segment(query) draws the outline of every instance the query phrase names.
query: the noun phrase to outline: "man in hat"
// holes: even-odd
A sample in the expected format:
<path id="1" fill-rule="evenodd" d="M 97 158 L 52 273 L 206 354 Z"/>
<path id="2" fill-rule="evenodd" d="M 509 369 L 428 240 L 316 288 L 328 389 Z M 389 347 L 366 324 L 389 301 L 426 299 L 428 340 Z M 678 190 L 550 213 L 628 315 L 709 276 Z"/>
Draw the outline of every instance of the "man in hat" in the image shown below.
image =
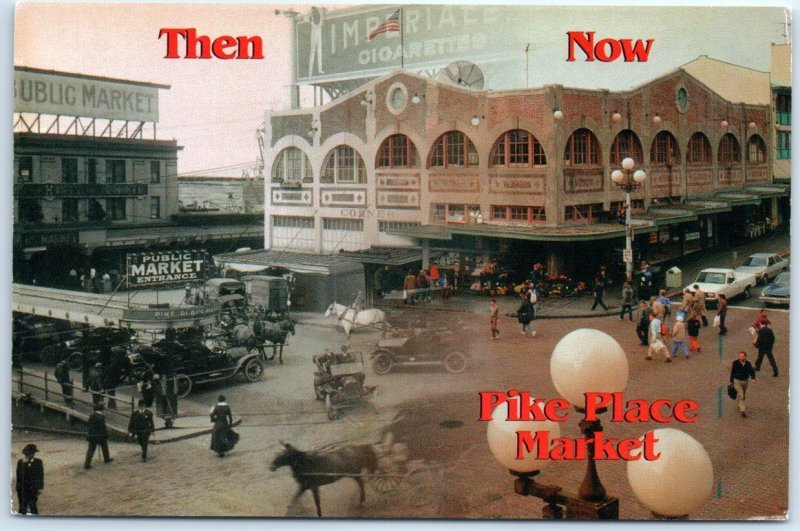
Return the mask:
<path id="1" fill-rule="evenodd" d="M 107 441 L 108 435 L 105 417 L 102 414 L 103 405 L 95 405 L 93 413 L 89 416 L 87 424 L 87 435 L 88 447 L 85 458 L 84 469 L 90 469 L 93 456 L 97 446 L 100 446 L 105 464 L 114 461 L 109 455 L 109 451 Z"/>
<path id="2" fill-rule="evenodd" d="M 138 409 L 133 412 L 130 418 L 128 429 L 129 434 L 136 439 L 142 449 L 141 459 L 143 463 L 147 460 L 147 451 L 149 442 L 149 438 L 155 429 L 152 412 L 146 408 L 145 400 L 139 398 L 138 403 Z"/>
<path id="3" fill-rule="evenodd" d="M 91 392 L 93 405 L 102 407 L 104 399 L 102 392 L 104 388 L 103 373 L 103 365 L 101 362 L 97 362 L 88 372 L 88 382 L 85 382 L 85 387 Z"/>
<path id="4" fill-rule="evenodd" d="M 19 507 L 18 512 L 21 514 L 38 514 L 37 500 L 40 492 L 44 486 L 44 477 L 43 464 L 42 460 L 35 457 L 38 450 L 36 444 L 27 444 L 22 451 L 24 458 L 19 460 L 17 464 L 16 479 L 16 489 L 18 497 Z"/>
<path id="5" fill-rule="evenodd" d="M 66 360 L 61 360 L 55 367 L 54 375 L 57 381 L 61 386 L 65 403 L 68 407 L 72 407 L 74 403 L 73 396 L 73 382 L 70 374 L 68 365 Z"/>

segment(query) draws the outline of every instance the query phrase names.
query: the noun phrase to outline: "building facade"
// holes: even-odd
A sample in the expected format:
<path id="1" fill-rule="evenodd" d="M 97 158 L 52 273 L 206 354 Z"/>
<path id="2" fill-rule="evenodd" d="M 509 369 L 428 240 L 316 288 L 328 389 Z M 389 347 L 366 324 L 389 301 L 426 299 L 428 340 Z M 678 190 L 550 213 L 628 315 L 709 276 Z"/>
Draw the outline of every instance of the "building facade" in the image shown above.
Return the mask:
<path id="1" fill-rule="evenodd" d="M 771 69 L 770 73 L 771 101 L 774 118 L 773 144 L 774 148 L 774 160 L 773 171 L 776 182 L 789 184 L 791 175 L 791 91 L 792 85 L 791 80 L 792 76 L 791 69 L 791 44 L 774 44 L 771 49 Z"/>
<path id="2" fill-rule="evenodd" d="M 753 98 L 727 99 L 689 71 L 705 68 L 692 63 L 628 91 L 615 92 L 551 86 L 513 91 L 475 91 L 404 72 L 391 73 L 321 107 L 266 114 L 264 160 L 271 171 L 266 194 L 265 245 L 271 249 L 331 253 L 372 247 L 420 245 L 423 249 L 485 250 L 489 254 L 524 248 L 555 271 L 574 270 L 592 249 L 609 250 L 609 240 L 625 238 L 623 227 L 610 220 L 623 204 L 624 196 L 609 177 L 627 156 L 648 174 L 644 186 L 633 194 L 632 203 L 639 255 L 643 258 L 664 258 L 718 245 L 736 236 L 725 223 L 729 216 L 743 216 L 755 224 L 774 214 L 772 200 L 787 190 L 772 187 L 772 117 L 767 93 L 763 101 Z"/>

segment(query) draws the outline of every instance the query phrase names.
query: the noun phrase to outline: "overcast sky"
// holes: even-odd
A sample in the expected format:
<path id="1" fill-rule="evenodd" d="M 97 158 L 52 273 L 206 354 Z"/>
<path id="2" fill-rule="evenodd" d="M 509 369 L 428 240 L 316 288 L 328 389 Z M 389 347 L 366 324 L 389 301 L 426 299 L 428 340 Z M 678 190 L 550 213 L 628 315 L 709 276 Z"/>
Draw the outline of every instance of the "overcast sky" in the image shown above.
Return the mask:
<path id="1" fill-rule="evenodd" d="M 169 84 L 172 89 L 160 92 L 159 138 L 175 138 L 184 148 L 179 157 L 179 173 L 209 170 L 254 161 L 257 153 L 256 131 L 265 110 L 289 108 L 289 21 L 274 14 L 275 5 L 143 4 L 18 4 L 15 25 L 15 65 Z M 704 54 L 763 71 L 769 70 L 770 42 L 783 42 L 783 13 L 781 9 L 745 8 L 648 8 L 596 7 L 525 8 L 510 29 L 509 72 L 491 88 L 517 88 L 524 84 L 525 44 L 530 42 L 530 86 L 553 83 L 582 87 L 619 89 L 636 85 Z M 264 41 L 265 60 L 165 60 L 165 39 L 158 40 L 160 28 L 193 27 L 205 35 L 259 35 Z M 567 44 L 565 32 L 571 30 L 596 31 L 598 36 L 656 39 L 648 63 L 565 63 Z M 310 5 L 294 7 L 305 14 Z"/>

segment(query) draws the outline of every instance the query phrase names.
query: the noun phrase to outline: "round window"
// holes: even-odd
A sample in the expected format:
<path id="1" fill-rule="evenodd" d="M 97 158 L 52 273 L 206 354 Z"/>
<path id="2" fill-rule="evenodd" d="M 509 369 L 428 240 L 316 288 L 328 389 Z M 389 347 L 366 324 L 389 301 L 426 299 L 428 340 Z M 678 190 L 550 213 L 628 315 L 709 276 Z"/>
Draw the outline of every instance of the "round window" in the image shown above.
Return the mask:
<path id="1" fill-rule="evenodd" d="M 681 113 L 685 112 L 688 104 L 688 94 L 685 88 L 681 87 L 676 91 L 676 105 L 678 109 Z"/>
<path id="2" fill-rule="evenodd" d="M 394 109 L 398 110 L 406 106 L 406 96 L 404 91 L 400 88 L 396 88 L 392 91 L 391 98 L 391 104 Z"/>
<path id="3" fill-rule="evenodd" d="M 406 88 L 403 84 L 398 82 L 393 84 L 389 89 L 386 96 L 386 103 L 391 113 L 397 115 L 406 109 L 408 102 L 408 92 Z"/>

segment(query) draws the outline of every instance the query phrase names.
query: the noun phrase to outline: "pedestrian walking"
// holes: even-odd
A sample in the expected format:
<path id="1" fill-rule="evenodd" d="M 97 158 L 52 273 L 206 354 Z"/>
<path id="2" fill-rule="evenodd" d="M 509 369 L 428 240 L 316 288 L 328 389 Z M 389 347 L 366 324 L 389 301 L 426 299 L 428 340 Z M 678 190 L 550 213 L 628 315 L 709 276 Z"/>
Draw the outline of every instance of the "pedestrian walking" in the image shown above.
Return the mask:
<path id="1" fill-rule="evenodd" d="M 650 269 L 650 264 L 646 261 L 642 261 L 639 276 L 638 295 L 640 300 L 649 300 L 651 296 L 653 283 L 653 275 Z"/>
<path id="2" fill-rule="evenodd" d="M 674 357 L 678 351 L 679 347 L 682 351 L 687 360 L 689 356 L 688 348 L 686 344 L 686 329 L 683 316 L 676 316 L 676 321 L 672 328 L 671 335 L 673 342 L 671 356 Z"/>
<path id="3" fill-rule="evenodd" d="M 531 320 L 535 320 L 536 316 L 536 306 L 538 302 L 538 298 L 537 291 L 534 284 L 530 281 L 528 285 L 528 290 L 526 291 L 525 296 L 531 304 L 530 310 Z"/>
<path id="4" fill-rule="evenodd" d="M 62 360 L 57 363 L 54 371 L 54 375 L 57 382 L 61 385 L 63 398 L 67 407 L 72 407 L 74 403 L 73 394 L 73 382 L 70 374 L 68 365 L 66 360 Z"/>
<path id="5" fill-rule="evenodd" d="M 691 352 L 700 352 L 701 348 L 699 344 L 699 337 L 701 325 L 698 315 L 692 315 L 686 323 L 687 332 L 689 337 L 689 348 Z"/>
<path id="6" fill-rule="evenodd" d="M 138 409 L 133 412 L 130 418 L 128 429 L 129 434 L 137 441 L 141 448 L 141 461 L 146 463 L 148 449 L 149 439 L 151 435 L 155 430 L 152 412 L 146 408 L 144 399 L 138 399 Z"/>
<path id="7" fill-rule="evenodd" d="M 663 321 L 665 318 L 665 312 L 666 314 L 665 306 L 660 302 L 656 296 L 651 296 L 650 300 L 650 304 L 651 310 L 656 316 L 659 320 Z"/>
<path id="8" fill-rule="evenodd" d="M 408 303 L 413 304 L 414 302 L 415 295 L 414 295 L 416 287 L 417 281 L 416 276 L 409 270 L 404 278 L 403 287 L 403 299 L 404 303 Z"/>
<path id="9" fill-rule="evenodd" d="M 534 316 L 533 306 L 527 296 L 523 297 L 521 306 L 517 309 L 518 320 L 522 328 L 522 336 L 529 332 L 533 338 L 536 334 L 532 327 L 532 323 Z"/>
<path id="10" fill-rule="evenodd" d="M 757 334 L 755 346 L 757 347 L 758 355 L 755 365 L 755 371 L 759 371 L 765 355 L 766 356 L 773 370 L 773 376 L 776 377 L 780 374 L 773 355 L 773 348 L 775 340 L 775 336 L 772 330 L 767 323 L 762 323 L 759 327 Z"/>
<path id="11" fill-rule="evenodd" d="M 148 369 L 137 384 L 146 408 L 152 407 L 155 396 L 155 391 L 152 379 L 153 378 L 152 374 Z"/>
<path id="12" fill-rule="evenodd" d="M 445 271 L 441 273 L 439 281 L 439 287 L 441 291 L 441 299 L 443 303 L 447 303 L 449 299 L 450 287 L 446 272 Z"/>
<path id="13" fill-rule="evenodd" d="M 214 425 L 212 433 L 211 444 L 211 450 L 215 452 L 220 457 L 224 457 L 225 453 L 231 450 L 238 441 L 239 436 L 231 428 L 233 420 L 231 409 L 227 403 L 224 395 L 219 395 L 217 404 L 211 410 L 210 415 L 211 421 Z"/>
<path id="14" fill-rule="evenodd" d="M 105 463 L 109 463 L 113 461 L 109 454 L 109 450 L 107 442 L 108 438 L 108 432 L 105 418 L 102 413 L 103 406 L 99 405 L 95 405 L 93 413 L 89 416 L 87 424 L 87 436 L 88 446 L 85 458 L 84 469 L 90 469 L 95 450 L 99 445 Z"/>
<path id="15" fill-rule="evenodd" d="M 708 327 L 708 321 L 707 317 L 706 304 L 705 294 L 697 283 L 693 287 L 695 291 L 694 293 L 695 311 L 696 315 L 701 319 L 704 327 Z"/>
<path id="16" fill-rule="evenodd" d="M 761 308 L 752 326 L 754 330 L 753 334 L 757 333 L 758 330 L 761 324 L 765 324 L 769 325 L 771 323 L 768 317 L 766 308 Z"/>
<path id="17" fill-rule="evenodd" d="M 666 362 L 672 362 L 671 357 L 669 352 L 662 339 L 666 336 L 666 332 L 662 327 L 663 322 L 654 315 L 651 311 L 649 319 L 650 319 L 649 330 L 648 328 L 650 343 L 645 360 L 652 360 L 654 355 L 663 354 Z"/>
<path id="18" fill-rule="evenodd" d="M 725 325 L 726 318 L 728 306 L 727 298 L 725 294 L 718 294 L 718 300 L 717 315 L 719 319 L 719 335 L 722 336 L 726 335 L 728 330 Z"/>
<path id="19" fill-rule="evenodd" d="M 730 375 L 730 382 L 736 390 L 737 394 L 737 405 L 742 417 L 747 418 L 746 411 L 745 401 L 749 380 L 756 381 L 756 376 L 753 367 L 746 358 L 746 352 L 740 351 L 738 355 L 738 359 L 733 362 Z"/>
<path id="20" fill-rule="evenodd" d="M 496 340 L 500 335 L 498 327 L 499 309 L 495 299 L 491 299 L 490 304 L 490 314 L 489 318 L 491 333 L 491 339 Z"/>
<path id="21" fill-rule="evenodd" d="M 644 301 L 640 301 L 639 305 L 640 317 L 636 327 L 636 333 L 642 346 L 649 346 L 648 339 L 650 320 L 650 313 L 647 308 L 647 303 Z"/>
<path id="22" fill-rule="evenodd" d="M 632 315 L 633 311 L 632 310 L 633 300 L 634 294 L 630 282 L 626 281 L 623 285 L 622 292 L 622 308 L 620 314 L 620 320 L 624 320 L 624 315 L 627 311 L 629 315 L 629 321 L 633 321 Z"/>
<path id="23" fill-rule="evenodd" d="M 691 316 L 693 312 L 694 304 L 694 297 L 690 289 L 688 287 L 684 289 L 682 299 L 680 310 L 686 314 L 687 318 Z"/>
<path id="24" fill-rule="evenodd" d="M 591 309 L 593 311 L 595 310 L 598 304 L 604 308 L 607 312 L 608 308 L 603 299 L 606 285 L 605 270 L 601 270 L 596 277 L 593 289 L 594 296 L 594 300 Z"/>
<path id="25" fill-rule="evenodd" d="M 102 392 L 104 388 L 103 371 L 103 365 L 101 362 L 97 362 L 90 369 L 88 373 L 88 382 L 85 387 L 91 392 L 93 405 L 102 407 L 104 400 Z"/>
<path id="26" fill-rule="evenodd" d="M 27 444 L 22 451 L 24 458 L 17 461 L 16 476 L 16 489 L 18 500 L 18 512 L 21 514 L 38 514 L 38 498 L 44 487 L 44 474 L 43 461 L 35 456 L 39 451 L 35 444 Z"/>
<path id="27" fill-rule="evenodd" d="M 664 319 L 666 320 L 670 318 L 671 312 L 671 302 L 670 298 L 666 294 L 666 289 L 660 289 L 658 294 L 657 301 L 663 306 L 664 310 Z"/>

